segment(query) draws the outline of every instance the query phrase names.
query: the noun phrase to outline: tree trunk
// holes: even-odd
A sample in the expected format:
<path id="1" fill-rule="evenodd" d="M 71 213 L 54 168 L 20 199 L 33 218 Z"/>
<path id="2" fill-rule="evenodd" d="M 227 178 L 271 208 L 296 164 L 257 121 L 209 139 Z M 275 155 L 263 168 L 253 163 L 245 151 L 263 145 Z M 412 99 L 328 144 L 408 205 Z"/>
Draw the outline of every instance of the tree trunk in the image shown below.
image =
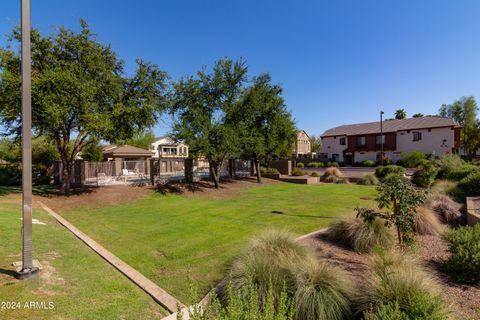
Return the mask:
<path id="1" fill-rule="evenodd" d="M 214 163 L 213 164 L 210 160 L 209 165 L 209 167 L 211 176 L 214 183 L 215 188 L 218 189 L 219 187 L 219 182 L 218 165 Z"/>
<path id="2" fill-rule="evenodd" d="M 72 171 L 73 163 L 69 162 L 64 159 L 62 159 L 62 180 L 61 191 L 64 193 L 69 193 L 70 191 L 70 182 Z"/>
<path id="3" fill-rule="evenodd" d="M 259 183 L 263 182 L 261 181 L 260 164 L 258 158 L 255 154 L 254 157 L 254 161 L 256 173 L 257 178 L 257 182 Z"/>

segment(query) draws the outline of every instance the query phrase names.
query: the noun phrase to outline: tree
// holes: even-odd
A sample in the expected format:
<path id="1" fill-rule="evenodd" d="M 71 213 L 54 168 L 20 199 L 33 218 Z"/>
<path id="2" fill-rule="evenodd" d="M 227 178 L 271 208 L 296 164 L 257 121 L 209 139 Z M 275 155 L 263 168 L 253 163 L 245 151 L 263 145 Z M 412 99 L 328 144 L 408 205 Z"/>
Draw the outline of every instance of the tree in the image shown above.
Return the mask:
<path id="1" fill-rule="evenodd" d="M 439 115 L 445 117 L 450 117 L 457 121 L 462 127 L 461 140 L 462 148 L 465 154 L 471 157 L 475 156 L 476 152 L 480 149 L 480 126 L 478 118 L 478 106 L 474 97 L 472 95 L 468 97 L 463 97 L 450 105 L 444 104 L 440 107 Z"/>
<path id="2" fill-rule="evenodd" d="M 79 33 L 60 27 L 53 35 L 43 36 L 36 30 L 32 30 L 32 123 L 34 131 L 51 139 L 57 147 L 63 166 L 62 190 L 68 193 L 70 189 L 70 177 L 76 156 L 92 138 L 110 141 L 128 138 L 137 130 L 154 125 L 159 113 L 165 105 L 164 93 L 167 75 L 156 66 L 137 59 L 137 70 L 132 77 L 125 76 L 123 63 L 112 50 L 110 46 L 99 43 L 85 21 L 81 20 Z M 19 133 L 21 116 L 20 85 L 20 53 L 8 45 L 0 50 L 0 121 L 10 134 Z M 20 40 L 20 30 L 14 29 L 10 42 Z"/>
<path id="3" fill-rule="evenodd" d="M 320 136 L 312 135 L 311 134 L 309 141 L 310 139 L 311 151 L 312 152 L 320 152 L 322 145 L 322 141 Z"/>
<path id="4" fill-rule="evenodd" d="M 385 211 L 378 212 L 372 209 L 366 208 L 356 208 L 357 216 L 363 218 L 365 222 L 372 223 L 378 217 L 385 219 L 387 225 L 394 224 L 397 230 L 398 243 L 403 245 L 404 241 L 408 242 L 413 241 L 412 233 L 415 221 L 416 208 L 422 204 L 425 200 L 425 193 L 416 189 L 411 182 L 407 178 L 393 174 L 389 174 L 377 188 L 378 196 L 376 199 L 379 209 L 393 210 L 384 212 Z"/>
<path id="5" fill-rule="evenodd" d="M 155 140 L 155 136 L 154 132 L 150 129 L 142 129 L 144 130 L 139 130 L 136 132 L 134 134 L 131 138 L 120 140 L 115 141 L 116 144 L 122 144 L 130 145 L 141 148 L 149 150 L 151 145 L 154 141 Z"/>
<path id="6" fill-rule="evenodd" d="M 407 118 L 407 114 L 405 110 L 403 109 L 398 109 L 397 111 L 396 109 L 395 115 L 395 119 L 405 119 Z"/>
<path id="7" fill-rule="evenodd" d="M 261 183 L 260 164 L 260 160 L 264 160 L 269 156 L 286 154 L 291 151 L 291 146 L 294 142 L 295 138 L 295 126 L 293 121 L 291 115 L 286 108 L 282 95 L 282 88 L 278 85 L 271 84 L 271 78 L 269 74 L 263 74 L 253 79 L 253 85 L 246 90 L 239 101 L 233 105 L 233 109 L 226 116 L 228 126 L 234 127 L 238 137 L 239 147 L 240 152 L 244 157 L 253 158 L 257 176 L 257 181 Z"/>
<path id="8" fill-rule="evenodd" d="M 83 149 L 82 148 L 81 156 L 83 160 L 95 162 L 102 161 L 104 157 L 103 156 L 103 151 L 97 139 L 92 139 L 89 143 L 85 145 Z"/>
<path id="9" fill-rule="evenodd" d="M 178 81 L 173 84 L 174 93 L 171 102 L 171 111 L 174 117 L 173 124 L 173 135 L 176 139 L 184 141 L 190 146 L 190 152 L 194 155 L 204 157 L 208 160 L 210 172 L 216 188 L 219 188 L 219 169 L 228 155 L 232 155 L 238 152 L 237 133 L 232 126 L 226 122 L 226 114 L 232 110 L 240 97 L 247 72 L 247 68 L 242 60 L 234 62 L 228 59 L 219 59 L 215 64 L 211 73 L 207 72 L 205 68 L 198 72 L 196 77 L 191 77 Z"/>
<path id="10" fill-rule="evenodd" d="M 417 113 L 412 116 L 414 118 L 419 118 L 424 117 L 424 114 L 420 113 Z"/>

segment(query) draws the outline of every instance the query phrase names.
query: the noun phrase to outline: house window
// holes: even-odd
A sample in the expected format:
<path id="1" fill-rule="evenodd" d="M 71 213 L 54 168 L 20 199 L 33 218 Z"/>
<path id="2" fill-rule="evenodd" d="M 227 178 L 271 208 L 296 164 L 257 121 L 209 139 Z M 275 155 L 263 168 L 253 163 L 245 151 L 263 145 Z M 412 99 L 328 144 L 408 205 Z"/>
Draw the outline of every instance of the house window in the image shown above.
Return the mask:
<path id="1" fill-rule="evenodd" d="M 343 137 L 341 139 L 340 137 L 339 144 L 342 145 L 346 145 L 346 139 L 347 138 Z"/>
<path id="2" fill-rule="evenodd" d="M 356 145 L 359 146 L 365 146 L 366 142 L 366 140 L 365 136 L 360 136 L 356 138 Z"/>
<path id="3" fill-rule="evenodd" d="M 422 133 L 420 132 L 413 132 L 413 141 L 420 141 L 422 138 Z"/>
<path id="4" fill-rule="evenodd" d="M 385 135 L 377 135 L 376 138 L 376 144 L 379 145 L 385 144 Z"/>

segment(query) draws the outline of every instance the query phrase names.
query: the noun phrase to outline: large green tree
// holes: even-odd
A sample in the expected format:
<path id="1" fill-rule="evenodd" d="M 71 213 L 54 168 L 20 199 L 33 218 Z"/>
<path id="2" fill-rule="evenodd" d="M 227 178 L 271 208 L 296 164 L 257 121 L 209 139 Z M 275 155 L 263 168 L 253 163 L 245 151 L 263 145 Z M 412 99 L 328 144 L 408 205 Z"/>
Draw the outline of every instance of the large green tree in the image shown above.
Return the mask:
<path id="1" fill-rule="evenodd" d="M 143 129 L 141 130 L 136 130 L 138 131 L 133 134 L 133 136 L 127 139 L 120 139 L 115 141 L 115 143 L 120 144 L 132 145 L 133 146 L 149 150 L 151 146 L 155 139 L 155 135 L 152 129 Z"/>
<path id="2" fill-rule="evenodd" d="M 278 85 L 271 84 L 271 77 L 267 74 L 263 74 L 253 79 L 253 85 L 246 90 L 239 101 L 234 106 L 233 110 L 227 114 L 227 123 L 234 127 L 238 136 L 240 153 L 245 157 L 253 158 L 256 169 L 257 181 L 261 183 L 260 165 L 260 161 L 272 156 L 281 156 L 289 154 L 296 137 L 295 125 L 290 113 L 286 108 L 284 100 L 282 96 L 282 88 Z"/>
<path id="3" fill-rule="evenodd" d="M 462 127 L 461 142 L 464 154 L 468 156 L 473 157 L 480 148 L 480 124 L 478 118 L 478 112 L 479 108 L 475 99 L 472 95 L 468 97 L 463 97 L 451 104 L 445 104 L 440 107 L 439 114 L 441 116 L 454 118 Z"/>
<path id="4" fill-rule="evenodd" d="M 236 154 L 238 150 L 238 139 L 234 128 L 226 122 L 226 114 L 231 111 L 241 95 L 247 72 L 247 68 L 242 60 L 234 61 L 227 59 L 221 59 L 215 62 L 213 70 L 209 73 L 205 68 L 198 72 L 196 77 L 190 77 L 176 82 L 172 85 L 174 90 L 171 101 L 171 110 L 174 116 L 173 125 L 173 134 L 176 139 L 185 141 L 190 147 L 190 152 L 196 156 L 205 157 L 209 163 L 210 173 L 216 188 L 219 188 L 220 169 L 223 162 L 230 155 Z"/>
<path id="5" fill-rule="evenodd" d="M 138 59 L 136 71 L 131 77 L 126 75 L 123 63 L 109 45 L 101 44 L 89 28 L 86 22 L 81 19 L 79 33 L 62 27 L 51 35 L 43 36 L 36 30 L 32 30 L 32 94 L 33 126 L 35 132 L 46 136 L 54 142 L 58 150 L 63 166 L 62 190 L 68 192 L 70 188 L 70 177 L 76 156 L 92 138 L 112 141 L 131 137 L 138 130 L 155 125 L 158 114 L 165 105 L 164 92 L 166 88 L 167 74 L 154 65 Z M 20 40 L 20 29 L 14 29 L 8 46 L 0 49 L 0 120 L 9 133 L 19 133 L 21 120 L 21 87 L 19 46 L 14 43 Z"/>

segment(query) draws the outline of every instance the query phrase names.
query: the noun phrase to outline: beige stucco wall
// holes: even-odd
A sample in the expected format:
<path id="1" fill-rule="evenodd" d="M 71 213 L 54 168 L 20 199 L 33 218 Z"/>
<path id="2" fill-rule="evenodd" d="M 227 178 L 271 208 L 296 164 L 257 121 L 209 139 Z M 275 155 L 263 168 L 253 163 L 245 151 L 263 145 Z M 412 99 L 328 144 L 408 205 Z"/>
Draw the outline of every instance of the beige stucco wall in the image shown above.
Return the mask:
<path id="1" fill-rule="evenodd" d="M 432 154 L 436 156 L 440 156 L 446 153 L 451 153 L 452 149 L 454 146 L 454 131 L 450 128 L 433 128 L 429 133 L 428 129 L 405 131 L 401 131 L 397 132 L 397 152 L 410 152 L 418 149 L 426 154 Z M 419 141 L 413 141 L 413 132 L 422 132 L 422 139 Z"/>
<path id="2" fill-rule="evenodd" d="M 322 139 L 322 148 L 320 152 L 321 153 L 326 153 L 328 154 L 328 158 L 331 159 L 333 154 L 338 154 L 339 156 L 338 161 L 343 162 L 344 160 L 343 156 L 343 152 L 348 146 L 348 139 L 344 136 L 337 136 L 336 138 L 332 137 L 326 137 Z M 346 141 L 346 145 L 340 145 L 340 138 L 341 138 L 344 137 Z"/>
<path id="3" fill-rule="evenodd" d="M 311 152 L 311 148 L 309 138 L 307 134 L 303 131 L 299 131 L 298 133 L 297 131 L 297 139 L 294 152 L 297 155 L 301 155 L 310 154 Z"/>

